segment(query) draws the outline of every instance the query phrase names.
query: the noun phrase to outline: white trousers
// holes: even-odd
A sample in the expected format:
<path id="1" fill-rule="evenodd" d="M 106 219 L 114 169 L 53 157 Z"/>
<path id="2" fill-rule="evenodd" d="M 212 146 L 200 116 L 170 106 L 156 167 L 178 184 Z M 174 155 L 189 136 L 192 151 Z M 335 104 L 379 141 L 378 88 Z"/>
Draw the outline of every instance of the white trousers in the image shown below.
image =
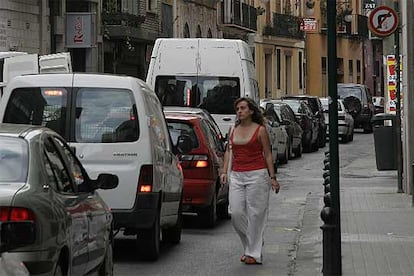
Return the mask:
<path id="1" fill-rule="evenodd" d="M 258 170 L 243 172 L 238 172 L 232 171 L 230 175 L 230 182 L 229 199 L 231 214 L 231 218 L 233 226 L 240 237 L 244 251 L 244 255 L 253 257 L 258 262 L 262 262 L 262 250 L 264 242 L 263 238 L 265 226 L 268 218 L 268 209 L 270 190 L 271 185 L 267 169 Z"/>

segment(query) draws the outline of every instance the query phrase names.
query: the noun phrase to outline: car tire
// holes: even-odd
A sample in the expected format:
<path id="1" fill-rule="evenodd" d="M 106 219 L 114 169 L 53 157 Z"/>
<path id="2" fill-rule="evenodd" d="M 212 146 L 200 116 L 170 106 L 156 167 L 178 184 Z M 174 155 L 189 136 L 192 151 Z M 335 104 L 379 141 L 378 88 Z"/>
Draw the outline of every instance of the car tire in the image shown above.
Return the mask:
<path id="1" fill-rule="evenodd" d="M 302 143 L 299 143 L 298 147 L 295 149 L 294 148 L 294 152 L 295 158 L 300 158 L 302 155 L 303 150 Z"/>
<path id="2" fill-rule="evenodd" d="M 170 228 L 162 229 L 162 239 L 165 243 L 166 242 L 174 244 L 178 244 L 181 240 L 182 228 L 183 221 L 182 210 L 182 201 L 180 201 L 180 203 L 178 213 L 177 221 L 176 225 Z"/>
<path id="3" fill-rule="evenodd" d="M 113 265 L 114 267 L 113 258 L 113 237 L 112 230 L 111 230 L 109 239 L 107 247 L 105 256 L 103 261 L 100 267 L 98 275 L 101 276 L 112 276 L 113 274 Z"/>
<path id="4" fill-rule="evenodd" d="M 323 130 L 319 132 L 318 143 L 319 148 L 324 148 L 326 144 L 326 132 L 324 128 Z"/>
<path id="5" fill-rule="evenodd" d="M 137 235 L 138 247 L 138 252 L 141 259 L 148 261 L 155 261 L 159 258 L 160 238 L 160 216 L 158 211 L 156 216 L 152 227 L 148 229 L 140 230 Z"/>
<path id="6" fill-rule="evenodd" d="M 209 206 L 200 211 L 199 215 L 201 219 L 201 220 L 205 227 L 212 228 L 215 226 L 217 218 L 217 200 L 216 195 L 217 194 L 213 193 L 213 197 L 211 201 Z"/>
<path id="7" fill-rule="evenodd" d="M 228 219 L 230 218 L 229 211 L 229 204 L 228 199 L 226 202 L 217 206 L 217 217 L 221 219 Z"/>

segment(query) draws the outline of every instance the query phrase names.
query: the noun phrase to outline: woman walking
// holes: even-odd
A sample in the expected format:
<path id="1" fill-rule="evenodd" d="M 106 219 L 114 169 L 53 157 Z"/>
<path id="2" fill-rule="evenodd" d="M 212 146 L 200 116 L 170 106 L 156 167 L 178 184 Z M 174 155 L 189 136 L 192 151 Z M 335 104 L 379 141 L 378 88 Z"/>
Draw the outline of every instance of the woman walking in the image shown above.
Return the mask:
<path id="1" fill-rule="evenodd" d="M 222 183 L 226 183 L 229 177 L 230 183 L 229 200 L 230 204 L 232 223 L 241 240 L 244 251 L 240 260 L 246 264 L 262 264 L 262 251 L 264 243 L 263 237 L 268 215 L 268 207 L 270 187 L 278 194 L 280 187 L 275 176 L 270 147 L 269 138 L 263 123 L 263 117 L 257 105 L 249 98 L 242 97 L 236 100 L 234 105 L 238 119 L 237 123 L 230 133 L 229 142 L 224 158 L 223 172 L 221 176 Z M 232 158 L 229 176 L 227 174 L 230 158 Z"/>

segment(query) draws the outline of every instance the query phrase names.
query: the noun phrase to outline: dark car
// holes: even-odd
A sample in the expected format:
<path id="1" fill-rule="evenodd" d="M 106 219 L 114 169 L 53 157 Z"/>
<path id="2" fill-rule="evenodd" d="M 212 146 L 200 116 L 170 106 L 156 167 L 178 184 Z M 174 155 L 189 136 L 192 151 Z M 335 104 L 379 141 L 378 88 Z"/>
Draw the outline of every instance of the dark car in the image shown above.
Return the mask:
<path id="1" fill-rule="evenodd" d="M 375 113 L 374 106 L 372 102 L 372 97 L 369 90 L 367 86 L 361 84 L 347 83 L 349 84 L 342 83 L 338 83 L 338 98 L 343 100 L 345 106 L 353 117 L 354 119 L 354 128 L 362 127 L 365 133 L 369 133 L 372 132 L 372 127 L 371 120 Z"/>
<path id="2" fill-rule="evenodd" d="M 303 149 L 302 144 L 302 137 L 303 131 L 296 118 L 294 112 L 289 105 L 285 103 L 280 100 L 268 99 L 263 99 L 262 102 L 265 103 L 272 103 L 272 106 L 280 122 L 285 128 L 288 136 L 289 144 L 291 150 L 295 157 L 301 157 Z"/>
<path id="3" fill-rule="evenodd" d="M 184 175 L 182 208 L 183 212 L 190 212 L 197 213 L 200 217 L 203 224 L 208 227 L 214 227 L 217 218 L 228 218 L 228 196 L 229 188 L 228 184 L 221 185 L 219 177 L 223 162 L 225 149 L 223 141 L 219 139 L 219 136 L 210 120 L 199 114 L 189 114 L 177 112 L 165 112 L 165 116 L 173 144 L 177 144 L 177 138 L 181 135 L 188 135 L 191 139 L 192 143 L 190 152 L 185 154 L 179 154 L 179 158 Z"/>
<path id="4" fill-rule="evenodd" d="M 313 114 L 318 120 L 319 127 L 318 134 L 318 146 L 321 148 L 325 147 L 326 139 L 326 129 L 325 120 L 323 112 L 323 107 L 321 102 L 318 96 L 304 95 L 294 95 L 292 96 L 285 96 L 281 98 L 284 99 L 294 99 L 303 100 L 307 102 L 311 109 Z"/>
<path id="5" fill-rule="evenodd" d="M 291 107 L 287 104 L 283 102 L 279 101 L 273 101 L 275 111 L 281 119 L 286 128 L 288 134 L 291 141 L 292 146 L 295 157 L 301 157 L 303 149 L 302 142 L 303 131 L 301 126 L 299 125 L 298 121 L 295 116 L 295 114 Z"/>
<path id="6" fill-rule="evenodd" d="M 306 101 L 304 101 L 293 99 L 284 99 L 283 102 L 289 105 L 294 112 L 299 124 L 303 130 L 302 139 L 303 151 L 308 152 L 317 151 L 319 147 L 318 141 L 319 129 L 319 121 L 314 115 L 311 110 L 311 109 Z"/>
<path id="7" fill-rule="evenodd" d="M 33 244 L 14 250 L 9 251 L 17 260 L 22 261 L 32 275 L 40 274 L 45 275 L 83 275 L 100 270 L 99 275 L 112 275 L 113 269 L 113 217 L 110 210 L 97 191 L 99 189 L 112 189 L 118 185 L 118 177 L 112 174 L 99 174 L 96 180 L 90 179 L 83 166 L 63 139 L 55 132 L 46 128 L 26 125 L 0 124 L 0 222 L 34 222 L 35 238 Z"/>

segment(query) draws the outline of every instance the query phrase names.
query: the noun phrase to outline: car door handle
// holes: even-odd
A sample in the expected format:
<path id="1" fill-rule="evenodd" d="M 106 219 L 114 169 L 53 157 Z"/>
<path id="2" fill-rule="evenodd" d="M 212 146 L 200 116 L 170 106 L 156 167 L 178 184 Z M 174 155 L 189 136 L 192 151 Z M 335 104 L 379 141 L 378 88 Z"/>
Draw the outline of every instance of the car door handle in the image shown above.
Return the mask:
<path id="1" fill-rule="evenodd" d="M 225 117 L 224 116 L 223 121 L 231 121 L 231 118 L 229 117 Z"/>

